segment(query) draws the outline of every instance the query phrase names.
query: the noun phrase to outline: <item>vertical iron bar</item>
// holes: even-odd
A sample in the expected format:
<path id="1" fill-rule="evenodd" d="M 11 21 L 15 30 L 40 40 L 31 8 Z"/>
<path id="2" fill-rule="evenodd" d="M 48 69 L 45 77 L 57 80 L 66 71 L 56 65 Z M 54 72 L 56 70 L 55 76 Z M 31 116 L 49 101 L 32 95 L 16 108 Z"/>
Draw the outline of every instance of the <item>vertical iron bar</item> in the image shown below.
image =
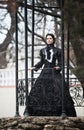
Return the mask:
<path id="1" fill-rule="evenodd" d="M 16 75 L 16 112 L 15 116 L 19 116 L 19 108 L 18 95 L 18 21 L 17 10 L 15 13 L 15 37 L 16 43 L 16 47 L 15 52 L 16 50 L 15 54 L 16 52 L 16 73 L 15 71 Z"/>
<path id="2" fill-rule="evenodd" d="M 32 59 L 31 66 L 34 66 L 34 0 L 32 0 Z M 31 80 L 32 78 L 31 82 L 31 86 L 33 86 L 33 77 L 34 71 L 32 69 L 31 74 Z"/>
<path id="3" fill-rule="evenodd" d="M 28 109 L 28 47 L 27 34 L 27 0 L 25 0 L 25 4 L 24 2 L 25 6 L 25 86 L 26 100 L 25 106 L 26 104 L 26 106 L 24 114 L 25 116 L 29 116 Z"/>
<path id="4" fill-rule="evenodd" d="M 64 0 L 61 0 L 61 25 L 62 37 L 61 35 L 62 41 L 61 45 L 62 49 L 62 114 L 61 115 L 63 118 L 66 117 L 64 105 L 64 83 L 65 77 L 64 73 L 65 75 L 64 70 L 64 7 L 63 9 L 64 5 Z"/>
<path id="5" fill-rule="evenodd" d="M 67 33 L 67 85 L 69 88 L 69 24 L 68 22 Z"/>

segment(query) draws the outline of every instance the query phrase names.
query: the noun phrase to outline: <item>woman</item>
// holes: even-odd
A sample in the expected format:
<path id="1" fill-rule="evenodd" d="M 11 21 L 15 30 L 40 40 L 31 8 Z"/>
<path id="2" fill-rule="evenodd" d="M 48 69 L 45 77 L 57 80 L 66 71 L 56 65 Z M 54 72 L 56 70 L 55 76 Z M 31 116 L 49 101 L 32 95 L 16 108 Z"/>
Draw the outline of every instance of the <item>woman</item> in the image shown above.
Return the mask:
<path id="1" fill-rule="evenodd" d="M 54 46 L 55 40 L 55 38 L 53 34 L 47 34 L 46 37 L 46 47 L 40 50 L 40 60 L 35 66 L 30 69 L 32 70 L 33 68 L 36 72 L 39 68 L 43 67 L 43 68 L 40 75 L 35 82 L 35 83 L 30 92 L 28 98 L 28 110 L 30 115 L 33 116 L 60 116 L 62 113 L 62 77 L 60 72 L 61 70 L 61 49 L 58 48 Z M 67 87 L 65 83 L 64 88 L 64 105 L 65 111 L 67 116 L 76 116 L 76 113 L 74 108 L 74 104 L 72 99 L 70 95 L 68 87 Z"/>

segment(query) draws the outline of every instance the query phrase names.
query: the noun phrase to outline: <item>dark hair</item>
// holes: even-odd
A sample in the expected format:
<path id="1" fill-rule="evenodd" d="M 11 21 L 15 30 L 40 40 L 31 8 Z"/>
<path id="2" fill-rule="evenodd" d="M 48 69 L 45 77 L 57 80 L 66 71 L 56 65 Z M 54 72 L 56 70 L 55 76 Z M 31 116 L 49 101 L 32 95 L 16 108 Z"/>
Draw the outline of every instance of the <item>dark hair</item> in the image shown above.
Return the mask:
<path id="1" fill-rule="evenodd" d="M 46 39 L 48 35 L 49 36 L 50 35 L 53 39 L 53 43 L 55 43 L 55 38 L 54 34 L 50 33 L 46 34 Z"/>

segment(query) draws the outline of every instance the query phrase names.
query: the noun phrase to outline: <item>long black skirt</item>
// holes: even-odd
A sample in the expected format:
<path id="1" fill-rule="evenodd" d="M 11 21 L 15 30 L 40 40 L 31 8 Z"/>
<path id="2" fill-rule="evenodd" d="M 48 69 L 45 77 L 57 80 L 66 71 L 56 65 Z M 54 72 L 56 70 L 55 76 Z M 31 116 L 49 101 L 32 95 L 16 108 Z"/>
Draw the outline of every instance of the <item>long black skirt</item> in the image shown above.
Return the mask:
<path id="1" fill-rule="evenodd" d="M 64 85 L 64 94 L 62 97 L 62 77 L 60 73 L 60 72 L 52 70 L 45 70 L 47 71 L 42 71 L 40 75 L 35 82 L 35 83 L 30 92 L 28 98 L 28 110 L 30 115 L 33 116 L 61 116 L 62 112 L 62 101 L 64 96 L 64 109 L 67 116 L 71 116 L 72 117 L 76 116 L 76 112 L 74 107 L 74 103 L 71 97 L 69 92 L 69 88 L 67 86 L 65 82 Z"/>

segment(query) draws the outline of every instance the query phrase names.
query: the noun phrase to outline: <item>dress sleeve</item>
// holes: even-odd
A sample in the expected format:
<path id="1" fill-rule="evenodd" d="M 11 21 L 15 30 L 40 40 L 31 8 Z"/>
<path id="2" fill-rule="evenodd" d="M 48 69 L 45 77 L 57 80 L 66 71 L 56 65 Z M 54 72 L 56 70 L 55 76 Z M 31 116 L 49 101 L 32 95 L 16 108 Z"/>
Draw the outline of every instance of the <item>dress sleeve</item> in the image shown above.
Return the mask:
<path id="1" fill-rule="evenodd" d="M 60 68 L 60 70 L 62 65 L 61 58 L 61 49 L 59 49 L 58 52 L 58 65 Z"/>
<path id="2" fill-rule="evenodd" d="M 34 65 L 35 69 L 33 70 L 37 71 L 41 68 L 44 63 L 42 50 L 40 50 L 40 61 L 36 64 Z"/>

